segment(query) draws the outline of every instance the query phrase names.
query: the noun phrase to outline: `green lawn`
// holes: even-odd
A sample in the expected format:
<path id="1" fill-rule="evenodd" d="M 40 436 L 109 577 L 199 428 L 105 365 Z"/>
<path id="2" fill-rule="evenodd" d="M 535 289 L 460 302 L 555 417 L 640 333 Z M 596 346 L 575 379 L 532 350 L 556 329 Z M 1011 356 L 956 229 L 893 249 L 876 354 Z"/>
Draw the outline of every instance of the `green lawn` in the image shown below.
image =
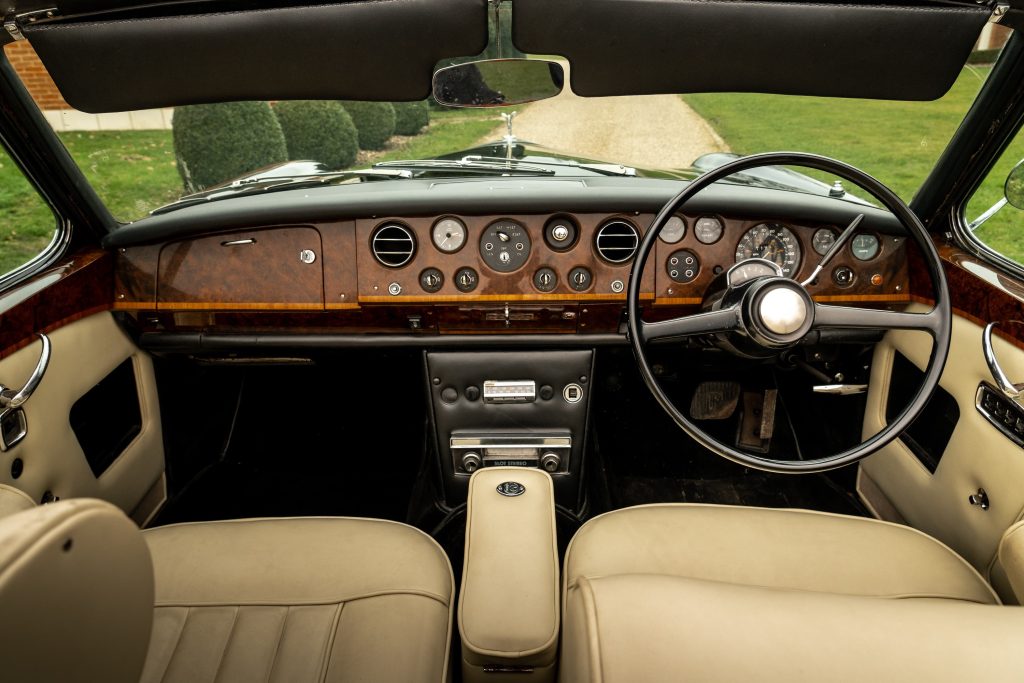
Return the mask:
<path id="1" fill-rule="evenodd" d="M 890 186 L 905 200 L 911 199 L 949 141 L 987 76 L 988 67 L 966 67 L 948 94 L 936 102 L 891 102 L 763 95 L 711 94 L 686 95 L 682 98 L 712 125 L 733 151 L 743 154 L 762 151 L 783 150 L 815 152 L 840 159 L 859 167 Z M 998 250 L 1018 260 L 1024 260 L 1024 241 L 1019 236 L 1024 225 L 1024 212 L 1008 207 L 978 230 L 979 237 Z M 967 214 L 971 219 L 1002 196 L 1002 184 L 1009 169 L 1024 156 L 1024 138 L 1015 142 L 969 205 Z"/>
<path id="2" fill-rule="evenodd" d="M 182 193 L 182 184 L 176 169 L 170 131 L 124 131 L 120 132 L 76 132 L 60 134 L 61 139 L 114 216 L 122 220 L 134 220 L 144 216 L 152 209 L 178 198 Z M 31 259 L 49 243 L 55 231 L 55 219 L 13 163 L 0 151 L 0 275 Z M 430 126 L 423 134 L 396 144 L 378 158 L 385 159 L 428 157 L 471 146 L 502 124 L 496 110 L 432 110 Z"/>

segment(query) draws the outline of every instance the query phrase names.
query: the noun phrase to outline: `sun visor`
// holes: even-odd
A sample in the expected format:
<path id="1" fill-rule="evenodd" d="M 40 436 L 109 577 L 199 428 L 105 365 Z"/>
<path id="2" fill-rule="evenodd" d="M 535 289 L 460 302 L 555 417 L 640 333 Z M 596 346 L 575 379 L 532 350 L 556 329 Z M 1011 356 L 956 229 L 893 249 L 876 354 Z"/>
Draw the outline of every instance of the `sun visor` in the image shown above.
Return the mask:
<path id="1" fill-rule="evenodd" d="M 904 100 L 931 100 L 942 96 L 954 83 L 991 11 L 983 6 L 909 6 L 718 0 L 514 0 L 513 41 L 518 48 L 531 53 L 563 55 L 569 59 L 572 90 L 583 96 L 710 92 L 748 92 Z"/>
<path id="2" fill-rule="evenodd" d="M 197 14 L 96 20 L 38 22 L 23 29 L 68 104 L 91 114 L 233 100 L 340 99 L 400 101 L 426 98 L 430 92 L 432 71 L 440 59 L 480 53 L 487 44 L 487 0 L 355 0 L 337 4 Z"/>

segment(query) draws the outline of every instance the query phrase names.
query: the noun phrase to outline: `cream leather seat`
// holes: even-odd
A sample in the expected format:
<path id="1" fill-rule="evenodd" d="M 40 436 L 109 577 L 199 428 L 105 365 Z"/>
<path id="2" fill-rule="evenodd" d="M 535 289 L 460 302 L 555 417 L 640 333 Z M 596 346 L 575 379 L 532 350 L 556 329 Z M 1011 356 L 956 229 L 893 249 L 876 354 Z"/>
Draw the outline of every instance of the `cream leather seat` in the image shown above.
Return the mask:
<path id="1" fill-rule="evenodd" d="M 411 527 L 387 521 L 345 518 L 258 519 L 168 526 L 141 533 L 117 508 L 95 500 L 72 500 L 23 511 L 0 520 L 0 601 L 5 617 L 0 637 L 1 679 L 15 681 L 165 681 L 249 682 L 254 681 L 446 681 L 454 589 L 451 569 L 445 554 L 430 537 Z"/>
<path id="2" fill-rule="evenodd" d="M 1018 655 L 1024 640 L 1024 610 L 1002 606 L 991 588 L 968 563 L 937 541 L 910 528 L 872 520 L 804 511 L 694 505 L 651 505 L 615 511 L 588 521 L 573 538 L 565 559 L 563 648 L 560 669 L 562 681 L 630 681 L 699 680 L 734 681 L 864 680 L 1024 680 L 1024 663 Z"/>

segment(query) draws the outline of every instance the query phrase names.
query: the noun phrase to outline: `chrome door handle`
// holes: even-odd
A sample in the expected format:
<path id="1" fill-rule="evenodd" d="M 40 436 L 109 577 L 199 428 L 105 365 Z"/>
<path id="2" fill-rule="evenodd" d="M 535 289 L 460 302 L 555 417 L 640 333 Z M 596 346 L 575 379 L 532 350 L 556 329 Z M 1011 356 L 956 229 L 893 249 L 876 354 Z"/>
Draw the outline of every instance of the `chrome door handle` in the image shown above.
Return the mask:
<path id="1" fill-rule="evenodd" d="M 982 339 L 984 357 L 992 376 L 999 391 L 1019 405 L 1024 407 L 1024 396 L 1021 391 L 1022 387 L 1011 382 L 997 361 L 992 342 L 992 330 L 1000 323 L 991 321 L 984 329 Z"/>
<path id="2" fill-rule="evenodd" d="M 0 385 L 0 407 L 8 409 L 18 408 L 28 400 L 39 385 L 47 368 L 51 354 L 51 342 L 45 334 L 39 333 L 42 344 L 42 348 L 39 360 L 36 366 L 25 385 L 18 392 Z"/>

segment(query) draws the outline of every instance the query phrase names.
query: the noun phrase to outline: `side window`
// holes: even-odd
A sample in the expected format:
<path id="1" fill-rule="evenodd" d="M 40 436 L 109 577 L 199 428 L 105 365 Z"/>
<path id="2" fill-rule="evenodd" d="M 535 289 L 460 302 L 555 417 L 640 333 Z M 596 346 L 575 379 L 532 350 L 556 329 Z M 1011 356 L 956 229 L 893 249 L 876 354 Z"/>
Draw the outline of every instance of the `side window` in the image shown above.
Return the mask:
<path id="1" fill-rule="evenodd" d="M 0 278 L 32 260 L 46 249 L 53 240 L 58 226 L 57 219 L 50 208 L 5 150 L 0 146 Z M 26 40 L 4 46 L 4 55 L 11 63 L 25 84 L 34 88 L 57 91 Z M 54 106 L 50 100 L 37 100 L 41 105 Z"/>
<path id="2" fill-rule="evenodd" d="M 3 148 L 0 146 L 0 278 L 27 263 L 44 251 L 54 238 L 57 228 L 57 219 L 48 205 Z"/>
<path id="3" fill-rule="evenodd" d="M 1024 267 L 1024 162 L 1024 131 L 1020 131 L 966 205 L 964 218 L 972 237 L 994 251 Z"/>

